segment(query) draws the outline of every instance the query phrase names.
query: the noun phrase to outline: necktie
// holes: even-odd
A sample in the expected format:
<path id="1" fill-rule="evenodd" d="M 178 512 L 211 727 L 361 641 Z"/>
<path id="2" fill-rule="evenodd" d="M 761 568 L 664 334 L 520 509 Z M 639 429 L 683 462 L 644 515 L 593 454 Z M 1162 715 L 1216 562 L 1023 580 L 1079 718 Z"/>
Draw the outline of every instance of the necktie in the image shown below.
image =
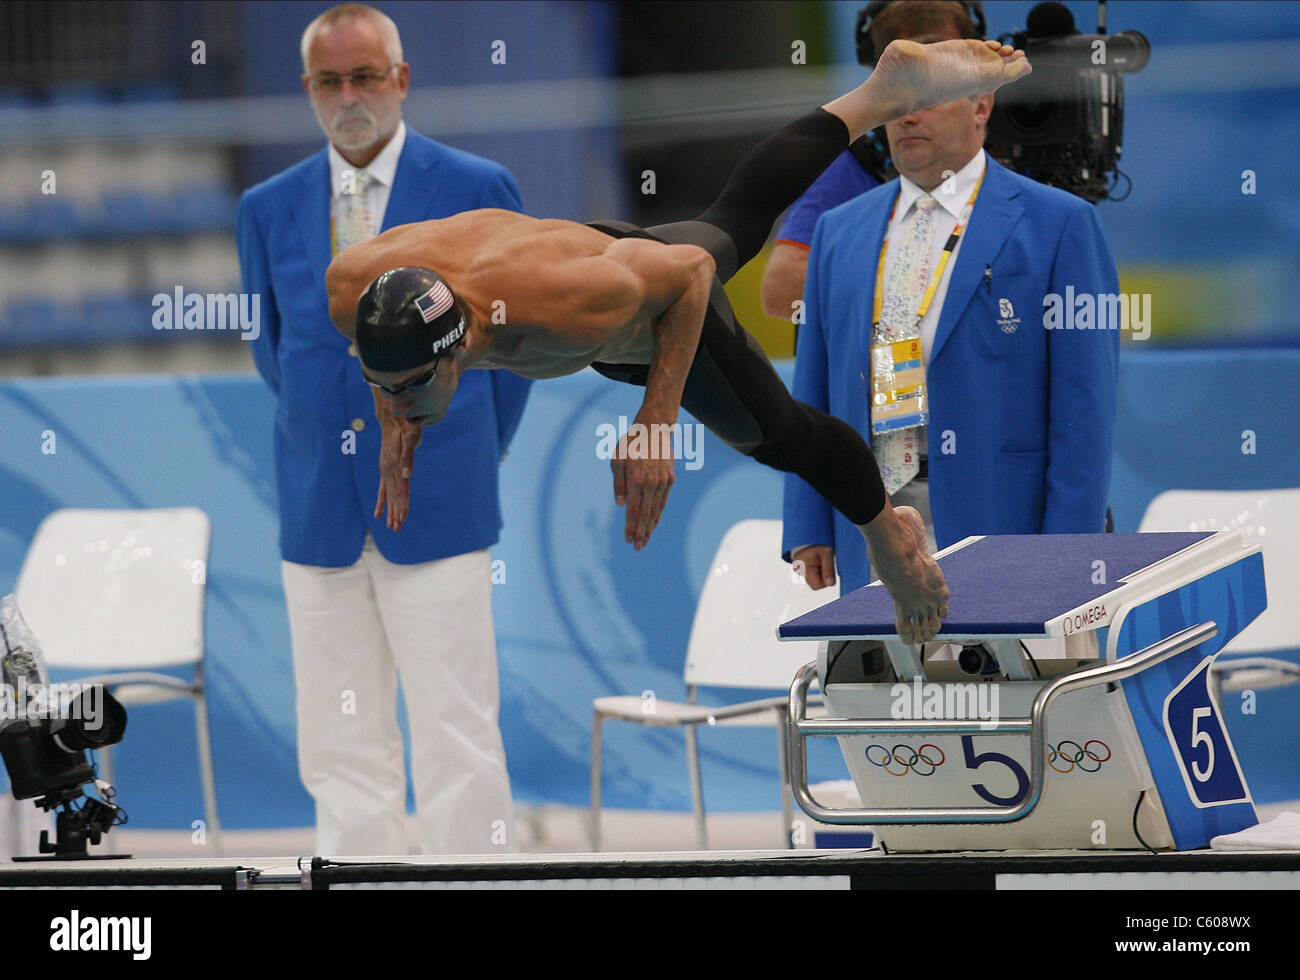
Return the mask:
<path id="1" fill-rule="evenodd" d="M 375 235 L 378 231 L 366 191 L 375 179 L 366 171 L 360 169 L 350 173 L 345 171 L 341 182 L 340 193 L 336 200 L 335 229 L 335 255 L 350 246 Z"/>
<path id="2" fill-rule="evenodd" d="M 920 337 L 919 320 L 916 315 L 929 280 L 932 249 L 933 208 L 938 204 L 933 196 L 926 194 L 916 200 L 915 207 L 907 219 L 902 239 L 882 297 L 881 319 L 872 338 L 873 345 Z M 874 434 L 872 441 L 872 449 L 880 469 L 886 492 L 892 496 L 918 474 L 921 449 L 924 444 L 924 427 L 919 427 Z"/>

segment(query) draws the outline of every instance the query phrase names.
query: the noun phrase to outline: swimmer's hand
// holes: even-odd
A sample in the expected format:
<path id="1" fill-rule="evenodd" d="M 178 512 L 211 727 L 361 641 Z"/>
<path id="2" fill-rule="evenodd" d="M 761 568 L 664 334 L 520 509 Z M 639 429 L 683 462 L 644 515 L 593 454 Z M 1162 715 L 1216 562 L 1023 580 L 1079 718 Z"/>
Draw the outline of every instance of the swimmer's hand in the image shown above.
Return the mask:
<path id="1" fill-rule="evenodd" d="M 409 513 L 409 495 L 414 453 L 423 438 L 423 426 L 409 420 L 389 415 L 381 421 L 380 480 L 374 517 L 379 518 L 388 508 L 387 527 L 395 532 L 400 531 Z"/>
<path id="2" fill-rule="evenodd" d="M 620 441 L 611 460 L 616 504 L 627 507 L 625 523 L 625 541 L 633 544 L 638 551 L 645 547 L 663 512 L 669 491 L 675 480 L 671 433 L 668 424 L 657 425 L 646 423 L 639 416 Z"/>
<path id="3" fill-rule="evenodd" d="M 903 506 L 892 508 L 888 504 L 883 512 L 865 526 L 869 556 L 873 569 L 895 602 L 897 633 L 904 642 L 916 644 L 930 641 L 938 632 L 949 611 L 949 592 L 941 568 L 928 552 L 923 520 L 914 508 Z"/>
<path id="4" fill-rule="evenodd" d="M 814 591 L 835 585 L 836 580 L 834 556 L 834 549 L 824 545 L 816 545 L 802 548 L 792 553 L 791 557 L 795 571 L 802 576 L 806 584 Z"/>

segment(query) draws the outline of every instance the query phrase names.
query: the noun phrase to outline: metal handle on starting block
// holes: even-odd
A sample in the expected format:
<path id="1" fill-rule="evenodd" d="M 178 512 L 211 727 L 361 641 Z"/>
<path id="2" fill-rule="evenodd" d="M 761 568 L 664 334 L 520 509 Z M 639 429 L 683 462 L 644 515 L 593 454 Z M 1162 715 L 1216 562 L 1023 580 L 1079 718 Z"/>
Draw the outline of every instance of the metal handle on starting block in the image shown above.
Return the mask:
<path id="1" fill-rule="evenodd" d="M 1042 797 L 1047 763 L 1046 738 L 1046 714 L 1049 705 L 1060 695 L 1079 689 L 1123 680 L 1217 636 L 1217 623 L 1207 621 L 1179 632 L 1113 663 L 1080 668 L 1050 681 L 1037 693 L 1028 718 L 1013 718 L 993 723 L 970 720 L 875 721 L 842 719 L 806 719 L 807 692 L 816 675 L 816 660 L 799 669 L 790 690 L 788 734 L 793 743 L 789 751 L 791 786 L 800 807 L 813 818 L 829 824 L 872 824 L 909 825 L 955 823 L 1008 823 L 1029 815 Z M 812 798 L 807 777 L 807 737 L 886 734 L 903 735 L 1030 735 L 1030 787 L 1024 800 L 1013 806 L 951 807 L 840 808 L 823 806 Z"/>

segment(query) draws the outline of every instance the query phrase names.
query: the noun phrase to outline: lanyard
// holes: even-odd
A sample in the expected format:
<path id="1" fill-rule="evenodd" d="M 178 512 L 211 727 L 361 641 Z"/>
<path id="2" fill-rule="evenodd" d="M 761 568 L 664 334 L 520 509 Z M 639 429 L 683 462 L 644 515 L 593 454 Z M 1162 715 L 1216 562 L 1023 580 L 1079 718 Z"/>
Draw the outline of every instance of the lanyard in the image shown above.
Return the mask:
<path id="1" fill-rule="evenodd" d="M 917 322 L 923 319 L 929 308 L 938 285 L 942 279 L 946 265 L 960 237 L 969 221 L 975 202 L 988 168 L 986 167 L 961 213 L 952 233 L 946 243 L 934 273 L 931 277 L 917 313 Z M 888 230 L 883 241 L 877 268 L 872 317 L 873 333 L 879 326 L 881 320 L 883 301 L 883 285 L 889 237 Z M 897 204 L 897 196 L 889 218 L 891 224 Z"/>

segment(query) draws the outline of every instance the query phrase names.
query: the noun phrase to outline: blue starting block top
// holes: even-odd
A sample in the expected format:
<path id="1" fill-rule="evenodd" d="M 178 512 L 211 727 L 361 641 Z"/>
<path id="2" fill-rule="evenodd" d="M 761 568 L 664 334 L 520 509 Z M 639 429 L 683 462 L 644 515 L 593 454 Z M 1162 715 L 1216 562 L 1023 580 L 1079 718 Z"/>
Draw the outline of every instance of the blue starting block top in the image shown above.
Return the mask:
<path id="1" fill-rule="evenodd" d="M 1047 636 L 1049 623 L 1114 591 L 1123 580 L 1214 535 L 1208 532 L 986 536 L 974 539 L 938 559 L 950 591 L 949 613 L 938 636 Z M 878 580 L 778 627 L 780 639 L 841 639 L 896 635 L 894 602 Z"/>

